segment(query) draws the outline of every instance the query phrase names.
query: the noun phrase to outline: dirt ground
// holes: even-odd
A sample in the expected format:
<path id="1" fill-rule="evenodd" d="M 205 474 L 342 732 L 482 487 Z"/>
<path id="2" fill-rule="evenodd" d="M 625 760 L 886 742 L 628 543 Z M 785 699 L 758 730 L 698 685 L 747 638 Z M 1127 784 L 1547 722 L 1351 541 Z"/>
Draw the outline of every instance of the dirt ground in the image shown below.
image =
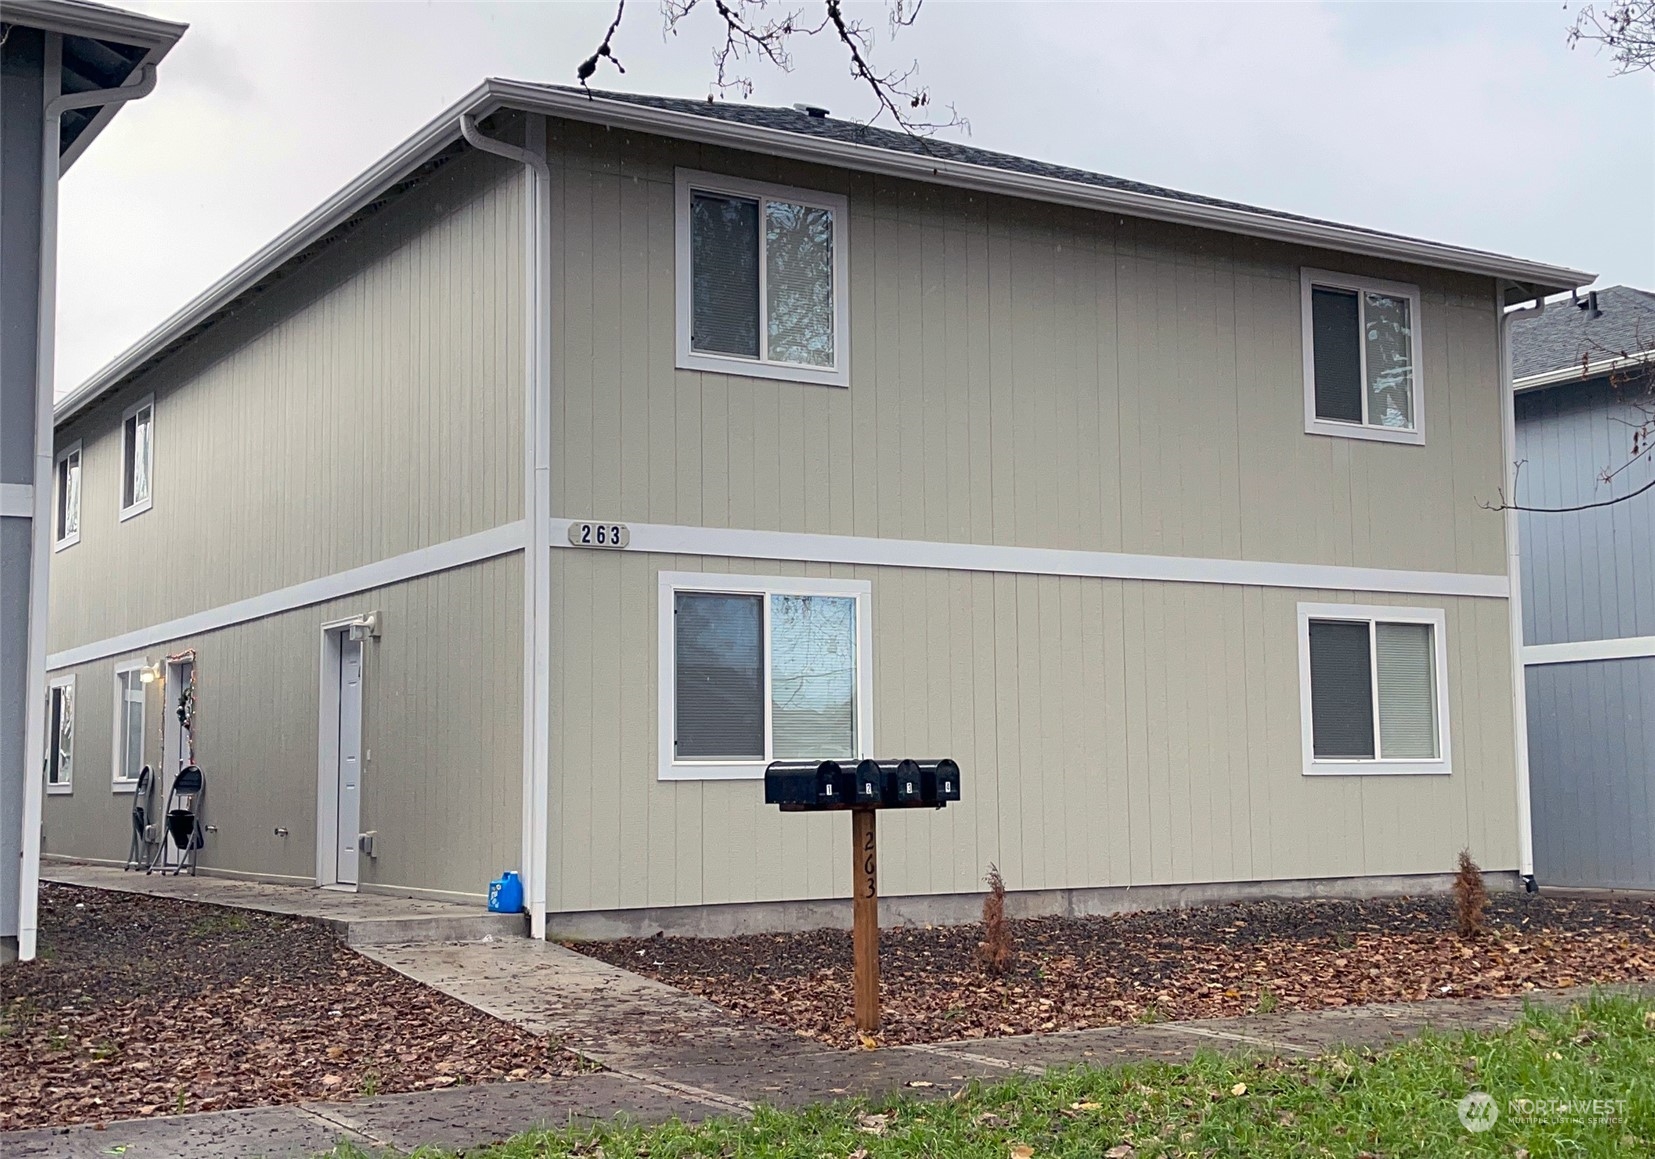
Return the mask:
<path id="1" fill-rule="evenodd" d="M 1655 899 L 1596 900 L 1503 894 L 1490 900 L 1487 934 L 1468 941 L 1457 936 L 1450 899 L 1438 897 L 1369 901 L 1258 902 L 1087 919 L 1040 919 L 1012 923 L 1018 957 L 1006 977 L 989 978 L 976 958 L 981 926 L 891 929 L 881 933 L 883 1042 L 899 1044 L 1078 1029 L 1105 1025 L 1444 997 L 1488 997 L 1584 983 L 1655 979 Z M 584 953 L 706 997 L 720 1005 L 846 1048 L 853 1047 L 851 941 L 845 930 L 716 939 L 656 938 L 572 945 Z"/>
<path id="2" fill-rule="evenodd" d="M 41 952 L 37 960 L 0 971 L 0 1130 L 425 1089 L 457 1084 L 535 1078 L 576 1072 L 580 1062 L 551 1041 L 500 1022 L 344 948 L 324 929 L 302 920 L 157 898 L 46 884 L 41 893 Z"/>

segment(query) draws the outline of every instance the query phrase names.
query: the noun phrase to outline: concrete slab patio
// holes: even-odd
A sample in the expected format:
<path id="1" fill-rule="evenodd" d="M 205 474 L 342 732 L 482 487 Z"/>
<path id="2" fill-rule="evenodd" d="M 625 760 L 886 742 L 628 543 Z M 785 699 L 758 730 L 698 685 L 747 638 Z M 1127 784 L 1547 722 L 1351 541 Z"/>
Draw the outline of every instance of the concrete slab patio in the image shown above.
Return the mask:
<path id="1" fill-rule="evenodd" d="M 523 937 L 526 933 L 526 919 L 521 915 L 489 913 L 483 906 L 368 892 L 268 884 L 213 876 L 174 876 L 123 870 L 117 866 L 71 861 L 47 861 L 40 866 L 42 881 L 302 917 L 319 923 L 352 947 L 390 943 L 449 942 Z"/>

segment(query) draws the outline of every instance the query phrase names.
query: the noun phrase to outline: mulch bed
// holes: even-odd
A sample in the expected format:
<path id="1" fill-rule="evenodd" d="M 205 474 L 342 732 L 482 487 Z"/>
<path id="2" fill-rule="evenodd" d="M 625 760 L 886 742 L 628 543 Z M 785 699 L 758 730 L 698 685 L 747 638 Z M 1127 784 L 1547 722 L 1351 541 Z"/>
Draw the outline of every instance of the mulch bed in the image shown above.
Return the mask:
<path id="1" fill-rule="evenodd" d="M 41 893 L 41 955 L 34 961 L 0 969 L 0 1130 L 427 1089 L 466 1083 L 538 1078 L 575 1073 L 582 1064 L 552 1041 L 510 1026 L 348 950 L 321 927 L 302 920 L 158 898 L 47 884 Z"/>
<path id="2" fill-rule="evenodd" d="M 981 925 L 889 929 L 881 933 L 882 1040 L 890 1045 L 1077 1029 L 1107 1025 L 1446 997 L 1491 997 L 1586 983 L 1655 979 L 1655 899 L 1596 900 L 1503 894 L 1490 899 L 1487 933 L 1470 941 L 1459 938 L 1448 897 L 1368 901 L 1257 902 L 1084 919 L 1041 919 L 1012 922 L 1017 958 L 1005 977 L 988 977 L 976 956 Z M 845 930 L 716 939 L 656 938 L 573 945 L 584 953 L 695 993 L 729 1009 L 760 1018 L 837 1046 L 853 1048 L 851 938 Z"/>

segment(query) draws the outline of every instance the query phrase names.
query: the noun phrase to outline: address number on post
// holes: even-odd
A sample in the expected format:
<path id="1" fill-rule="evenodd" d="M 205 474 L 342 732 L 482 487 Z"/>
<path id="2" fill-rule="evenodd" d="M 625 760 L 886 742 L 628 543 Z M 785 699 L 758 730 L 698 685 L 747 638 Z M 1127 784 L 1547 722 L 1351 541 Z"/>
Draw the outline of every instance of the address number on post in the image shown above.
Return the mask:
<path id="1" fill-rule="evenodd" d="M 584 521 L 575 521 L 570 524 L 568 533 L 570 543 L 574 546 L 604 548 L 626 548 L 630 541 L 630 533 L 627 525 L 615 523 L 607 523 Z"/>

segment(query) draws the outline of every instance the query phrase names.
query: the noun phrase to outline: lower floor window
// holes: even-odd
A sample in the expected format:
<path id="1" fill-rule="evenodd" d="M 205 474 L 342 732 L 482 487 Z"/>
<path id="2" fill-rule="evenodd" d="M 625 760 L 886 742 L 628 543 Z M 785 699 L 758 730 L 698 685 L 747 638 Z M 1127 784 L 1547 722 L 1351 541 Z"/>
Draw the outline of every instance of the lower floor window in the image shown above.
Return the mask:
<path id="1" fill-rule="evenodd" d="M 760 776 L 766 763 L 775 759 L 852 759 L 863 753 L 869 725 L 868 584 L 864 581 L 819 580 L 666 573 L 661 576 L 661 774 L 664 779 Z"/>
<path id="2" fill-rule="evenodd" d="M 68 793 L 72 788 L 75 694 L 75 677 L 68 676 L 52 680 L 48 692 L 46 726 L 46 785 L 49 792 Z"/>
<path id="3" fill-rule="evenodd" d="M 1301 676 L 1306 772 L 1448 772 L 1443 619 L 1441 610 L 1300 604 Z"/>
<path id="4" fill-rule="evenodd" d="M 118 786 L 136 784 L 144 762 L 144 741 L 147 675 L 149 671 L 147 663 L 119 669 L 115 674 L 116 686 L 113 782 Z"/>

